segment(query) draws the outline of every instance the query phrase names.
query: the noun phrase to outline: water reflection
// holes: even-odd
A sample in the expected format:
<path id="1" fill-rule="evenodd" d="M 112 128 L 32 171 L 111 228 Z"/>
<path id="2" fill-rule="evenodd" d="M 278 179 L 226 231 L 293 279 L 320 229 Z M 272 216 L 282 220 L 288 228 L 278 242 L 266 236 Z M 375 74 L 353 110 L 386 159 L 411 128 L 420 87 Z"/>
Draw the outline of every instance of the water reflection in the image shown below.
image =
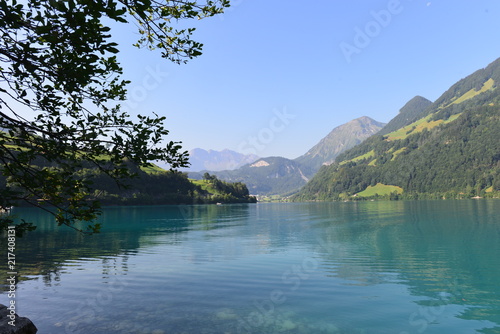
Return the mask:
<path id="1" fill-rule="evenodd" d="M 79 233 L 67 227 L 57 227 L 51 216 L 40 210 L 25 208 L 14 210 L 14 214 L 22 212 L 23 219 L 36 222 L 37 230 L 17 240 L 16 256 L 18 273 L 22 273 L 20 279 L 24 280 L 32 276 L 41 275 L 46 283 L 60 279 L 60 268 L 66 261 L 81 259 L 102 258 L 103 266 L 109 258 L 120 256 L 128 257 L 137 253 L 139 249 L 155 245 L 158 241 L 158 237 L 168 235 L 168 238 L 163 238 L 161 242 L 174 244 L 183 242 L 186 232 L 199 230 L 203 231 L 220 229 L 237 224 L 241 217 L 247 217 L 249 206 L 235 206 L 180 206 L 136 207 L 112 207 L 106 208 L 99 220 L 104 223 L 101 233 L 90 236 Z M 0 279 L 5 280 L 6 271 L 5 263 L 0 263 Z"/>
<path id="2" fill-rule="evenodd" d="M 396 202 L 392 210 L 383 211 L 383 206 L 394 204 L 390 202 L 368 203 L 361 210 L 353 206 L 341 210 L 355 210 L 354 214 L 343 212 L 348 217 L 355 217 L 348 223 L 338 223 L 337 219 L 331 222 L 323 222 L 317 227 L 324 244 L 328 244 L 330 248 L 320 248 L 326 271 L 335 276 L 354 281 L 363 285 L 373 285 L 391 282 L 403 283 L 414 297 L 419 297 L 414 301 L 418 306 L 433 309 L 436 314 L 426 317 L 421 308 L 417 308 L 421 313 L 411 321 L 419 328 L 427 327 L 440 314 L 443 307 L 449 305 L 461 306 L 455 316 L 466 320 L 489 321 L 498 325 L 485 331 L 500 331 L 500 291 L 498 281 L 500 270 L 498 263 L 500 248 L 499 201 L 457 201 L 451 202 L 423 201 L 421 202 Z M 369 212 L 377 212 L 365 216 Z"/>
<path id="3" fill-rule="evenodd" d="M 207 333 L 267 332 L 308 333 L 370 333 L 405 332 L 412 333 L 475 332 L 493 333 L 500 330 L 500 295 L 498 258 L 500 254 L 499 201 L 455 201 L 264 204 L 253 205 L 124 207 L 107 208 L 102 217 L 103 233 L 88 237 L 63 228 L 54 228 L 50 217 L 31 210 L 22 211 L 39 221 L 39 229 L 19 240 L 16 254 L 22 279 L 42 282 L 45 287 L 76 298 L 55 303 L 62 310 L 83 307 L 75 300 L 88 293 L 97 301 L 112 287 L 120 288 L 89 322 L 87 308 L 57 320 L 48 319 L 47 332 L 58 333 L 57 322 L 69 326 L 68 317 L 81 328 L 97 333 L 97 322 L 102 333 L 124 333 L 124 327 L 135 333 L 131 322 L 156 321 L 160 330 L 170 333 L 197 332 L 203 327 Z M 286 298 L 286 302 L 273 304 L 273 317 L 263 317 L 255 303 L 270 300 L 272 292 L 280 290 Z M 139 317 L 126 306 L 139 300 L 143 314 Z M 23 285 L 28 289 L 44 289 L 34 283 Z M 1 275 L 8 271 L 1 267 Z"/>

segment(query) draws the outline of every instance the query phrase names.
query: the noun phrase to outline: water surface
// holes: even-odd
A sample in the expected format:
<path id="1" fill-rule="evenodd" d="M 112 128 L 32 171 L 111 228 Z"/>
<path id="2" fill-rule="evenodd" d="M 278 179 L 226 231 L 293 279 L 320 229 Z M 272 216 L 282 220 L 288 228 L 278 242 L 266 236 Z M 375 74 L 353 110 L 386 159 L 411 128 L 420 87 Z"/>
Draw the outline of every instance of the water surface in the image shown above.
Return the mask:
<path id="1" fill-rule="evenodd" d="M 219 333 L 500 333 L 500 200 L 464 200 L 454 201 L 315 203 L 294 203 L 206 206 L 123 207 L 106 208 L 102 217 L 104 228 L 99 235 L 85 236 L 67 228 L 54 227 L 49 217 L 35 210 L 18 209 L 17 213 L 25 218 L 35 218 L 39 223 L 38 230 L 17 241 L 16 257 L 18 270 L 21 274 L 17 289 L 18 313 L 32 319 L 42 333 L 146 333 L 150 334 Z M 0 276 L 5 277 L 8 270 L 2 262 Z M 0 297 L 0 303 L 9 302 L 4 292 Z"/>

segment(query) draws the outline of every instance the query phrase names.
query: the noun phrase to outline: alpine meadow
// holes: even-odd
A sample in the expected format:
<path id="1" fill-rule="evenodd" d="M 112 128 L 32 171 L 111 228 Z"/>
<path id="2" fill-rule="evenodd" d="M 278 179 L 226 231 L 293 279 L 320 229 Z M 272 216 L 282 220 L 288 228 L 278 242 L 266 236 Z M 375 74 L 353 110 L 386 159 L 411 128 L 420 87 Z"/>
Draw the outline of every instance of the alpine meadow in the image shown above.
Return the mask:
<path id="1" fill-rule="evenodd" d="M 295 196 L 293 200 L 355 200 L 373 198 L 398 199 L 452 199 L 478 197 L 498 197 L 500 189 L 500 110 L 500 91 L 496 85 L 500 80 L 500 58 L 483 69 L 479 70 L 455 84 L 433 103 L 421 97 L 416 97 L 401 109 L 400 113 L 378 133 L 357 146 L 339 155 L 334 163 L 321 169 L 315 177 Z"/>

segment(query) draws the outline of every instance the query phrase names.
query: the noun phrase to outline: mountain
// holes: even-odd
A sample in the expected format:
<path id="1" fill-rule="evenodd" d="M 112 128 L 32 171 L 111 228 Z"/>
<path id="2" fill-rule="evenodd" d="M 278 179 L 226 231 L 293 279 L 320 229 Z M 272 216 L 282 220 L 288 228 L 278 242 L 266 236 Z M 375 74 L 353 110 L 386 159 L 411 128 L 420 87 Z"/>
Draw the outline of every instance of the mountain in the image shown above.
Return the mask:
<path id="1" fill-rule="evenodd" d="M 387 126 L 400 122 L 405 125 L 390 132 L 384 131 L 368 139 L 359 145 L 339 155 L 334 164 L 322 168 L 294 198 L 294 200 L 348 200 L 377 197 L 392 198 L 449 198 L 500 197 L 500 124 L 500 58 L 485 68 L 477 71 L 453 85 L 438 99 L 422 111 L 423 107 L 413 109 L 421 117 L 409 124 L 400 117 Z"/>
<path id="2" fill-rule="evenodd" d="M 378 122 L 368 117 L 363 116 L 335 128 L 317 144 L 306 153 L 294 160 L 301 164 L 310 168 L 315 172 L 323 165 L 328 165 L 334 162 L 335 158 L 344 151 L 357 145 L 369 137 L 380 131 L 386 124 Z"/>
<path id="3" fill-rule="evenodd" d="M 338 127 L 334 129 L 316 145 L 305 154 L 294 160 L 281 157 L 272 157 L 260 158 L 239 168 L 234 170 L 219 171 L 207 170 L 223 180 L 234 182 L 242 182 L 246 184 L 251 194 L 262 195 L 285 195 L 296 192 L 309 181 L 322 165 L 331 163 L 337 155 L 361 142 L 381 129 L 385 125 L 367 117 L 361 117 Z M 191 178 L 199 179 L 203 178 L 203 172 L 198 173 L 188 173 Z"/>
<path id="4" fill-rule="evenodd" d="M 220 151 L 199 149 L 199 147 L 189 151 L 189 161 L 191 164 L 187 170 L 192 171 L 198 171 L 207 170 L 211 171 L 234 170 L 246 164 L 251 163 L 260 158 L 254 154 L 246 155 L 227 149 Z"/>
<path id="5" fill-rule="evenodd" d="M 310 169 L 293 160 L 281 157 L 269 157 L 265 158 L 261 158 L 254 162 L 241 167 L 235 170 L 222 171 L 210 173 L 215 175 L 220 179 L 231 182 L 241 182 L 246 184 L 251 194 L 262 195 L 274 195 L 290 193 L 299 189 L 312 177 L 313 173 Z M 188 173 L 191 178 L 200 179 L 203 173 Z"/>
<path id="6" fill-rule="evenodd" d="M 383 135 L 387 134 L 412 123 L 416 121 L 421 118 L 426 109 L 432 105 L 431 101 L 420 96 L 416 96 L 408 102 L 400 110 L 399 114 L 390 121 L 378 134 Z"/>

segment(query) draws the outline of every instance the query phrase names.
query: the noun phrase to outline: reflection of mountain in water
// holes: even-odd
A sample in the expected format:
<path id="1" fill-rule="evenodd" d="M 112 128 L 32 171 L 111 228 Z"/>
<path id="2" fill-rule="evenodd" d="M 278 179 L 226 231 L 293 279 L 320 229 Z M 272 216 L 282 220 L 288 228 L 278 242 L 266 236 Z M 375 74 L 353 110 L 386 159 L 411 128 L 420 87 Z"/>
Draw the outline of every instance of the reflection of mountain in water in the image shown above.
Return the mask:
<path id="1" fill-rule="evenodd" d="M 328 247 L 315 247 L 321 252 L 326 270 L 338 277 L 356 281 L 356 284 L 367 285 L 394 282 L 406 285 L 412 295 L 419 297 L 417 304 L 423 306 L 443 307 L 447 305 L 460 305 L 464 308 L 458 317 L 467 320 L 489 320 L 500 325 L 498 279 L 500 272 L 498 263 L 500 228 L 497 217 L 494 213 L 498 207 L 498 201 L 466 201 L 449 202 L 427 201 L 419 202 L 381 202 L 363 203 L 364 210 L 352 209 L 356 213 L 342 212 L 340 216 L 353 217 L 349 222 L 325 222 L 320 230 L 326 232 L 319 240 Z M 332 217 L 339 217 L 339 211 L 331 212 Z M 331 225 L 335 227 L 323 228 Z"/>
<path id="2" fill-rule="evenodd" d="M 491 332 L 499 329 L 500 323 L 498 278 L 500 274 L 498 263 L 500 229 L 497 216 L 499 201 L 459 201 L 316 203 L 263 204 L 253 205 L 128 207 L 112 207 L 105 210 L 102 219 L 105 223 L 101 234 L 86 236 L 66 228 L 54 228 L 49 216 L 44 216 L 35 211 L 29 211 L 38 218 L 38 230 L 17 241 L 16 258 L 21 276 L 42 275 L 47 286 L 60 278 L 65 266 L 80 265 L 79 260 L 97 261 L 103 275 L 125 275 L 129 269 L 129 260 L 135 255 L 148 256 L 148 252 L 157 252 L 160 245 L 172 245 L 168 249 L 179 253 L 161 255 L 165 262 L 157 265 L 166 266 L 182 252 L 181 259 L 197 265 L 226 261 L 219 269 L 230 264 L 235 272 L 247 270 L 248 258 L 266 260 L 270 256 L 293 253 L 296 249 L 319 262 L 315 274 L 352 285 L 369 286 L 388 284 L 400 286 L 414 297 L 415 308 L 431 306 L 457 308 L 456 317 L 467 320 L 478 320 L 498 324 Z M 282 285 L 281 276 L 271 279 Z M 267 263 L 261 263 L 264 277 Z M 5 268 L 0 267 L 1 273 L 6 273 Z"/>

